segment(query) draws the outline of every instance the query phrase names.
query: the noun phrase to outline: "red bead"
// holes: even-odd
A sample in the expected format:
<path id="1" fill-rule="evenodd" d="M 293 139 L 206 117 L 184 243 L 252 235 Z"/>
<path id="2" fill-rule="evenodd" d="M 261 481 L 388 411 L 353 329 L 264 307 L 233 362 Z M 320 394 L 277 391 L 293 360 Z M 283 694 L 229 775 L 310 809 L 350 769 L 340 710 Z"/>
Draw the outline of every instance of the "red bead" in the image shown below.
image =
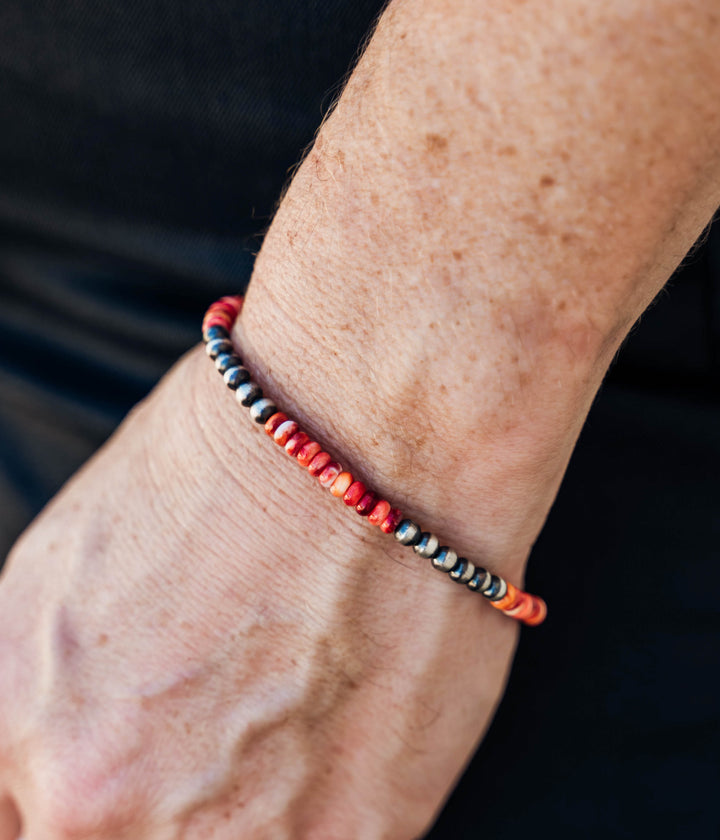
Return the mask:
<path id="1" fill-rule="evenodd" d="M 339 474 L 331 486 L 330 491 L 335 497 L 342 497 L 354 481 L 352 474 L 346 471 Z"/>
<path id="2" fill-rule="evenodd" d="M 295 421 L 287 420 L 285 422 L 278 426 L 273 436 L 276 443 L 281 446 L 285 446 L 285 445 L 292 435 L 299 431 L 299 426 Z"/>
<path id="3" fill-rule="evenodd" d="M 229 307 L 236 317 L 237 317 L 242 309 L 244 298 L 241 296 L 224 296 L 216 303 Z"/>
<path id="4" fill-rule="evenodd" d="M 346 505 L 351 506 L 357 505 L 366 492 L 366 487 L 361 481 L 354 481 L 345 493 L 343 499 Z"/>
<path id="5" fill-rule="evenodd" d="M 503 610 L 504 614 L 516 619 L 523 621 L 533 615 L 535 611 L 535 606 L 533 597 L 523 591 L 519 591 L 519 595 L 516 602 L 515 606 Z"/>
<path id="6" fill-rule="evenodd" d="M 387 534 L 392 534 L 403 517 L 402 511 L 398 509 L 391 509 L 384 521 L 379 526 L 382 531 Z"/>
<path id="7" fill-rule="evenodd" d="M 222 302 L 217 302 L 211 306 L 209 312 L 216 314 L 227 314 L 233 321 L 237 318 L 239 310 L 229 304 Z"/>
<path id="8" fill-rule="evenodd" d="M 342 469 L 341 465 L 336 462 L 330 462 L 318 476 L 318 481 L 323 487 L 330 488 L 341 471 Z"/>
<path id="9" fill-rule="evenodd" d="M 379 500 L 374 506 L 368 517 L 368 522 L 373 525 L 379 526 L 383 522 L 390 510 L 390 503 L 384 500 Z"/>
<path id="10" fill-rule="evenodd" d="M 490 602 L 493 607 L 504 612 L 519 606 L 523 603 L 523 599 L 527 597 L 523 591 L 516 588 L 513 584 L 508 582 L 507 585 L 507 591 L 504 597 L 497 601 L 492 601 Z"/>
<path id="11" fill-rule="evenodd" d="M 308 441 L 299 450 L 296 457 L 299 464 L 304 467 L 308 467 L 312 460 L 322 449 L 321 445 L 315 441 Z"/>
<path id="12" fill-rule="evenodd" d="M 277 412 L 270 417 L 265 424 L 264 429 L 268 435 L 273 436 L 280 425 L 288 420 L 287 415 L 282 412 Z"/>
<path id="13" fill-rule="evenodd" d="M 300 431 L 290 437 L 285 445 L 285 451 L 292 456 L 296 456 L 301 447 L 310 440 L 309 436 L 304 432 Z"/>
<path id="14" fill-rule="evenodd" d="M 230 331 L 233 325 L 234 320 L 226 315 L 222 314 L 209 314 L 203 321 L 202 327 L 203 331 L 210 326 L 221 326 Z"/>
<path id="15" fill-rule="evenodd" d="M 533 612 L 528 616 L 522 620 L 527 626 L 536 626 L 542 623 L 545 619 L 547 615 L 547 607 L 544 601 L 540 598 L 536 596 L 531 596 L 533 604 Z"/>
<path id="16" fill-rule="evenodd" d="M 368 491 L 362 497 L 355 507 L 358 514 L 362 516 L 368 516 L 373 509 L 377 501 L 377 497 L 375 493 Z"/>
<path id="17" fill-rule="evenodd" d="M 318 476 L 332 460 L 331 455 L 326 452 L 322 451 L 314 456 L 308 467 L 308 472 L 314 476 Z"/>
<path id="18" fill-rule="evenodd" d="M 226 304 L 217 301 L 216 303 L 212 304 L 207 311 L 206 315 L 217 314 L 223 314 L 234 319 L 237 315 L 236 309 Z"/>

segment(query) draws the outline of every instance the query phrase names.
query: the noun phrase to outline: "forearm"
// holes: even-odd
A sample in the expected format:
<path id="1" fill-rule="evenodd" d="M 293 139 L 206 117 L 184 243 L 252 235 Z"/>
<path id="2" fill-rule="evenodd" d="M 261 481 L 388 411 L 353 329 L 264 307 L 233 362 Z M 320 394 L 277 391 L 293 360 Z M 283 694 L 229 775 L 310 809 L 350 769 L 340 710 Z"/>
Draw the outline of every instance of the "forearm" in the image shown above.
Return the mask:
<path id="1" fill-rule="evenodd" d="M 401 334 L 414 315 L 431 309 L 425 298 L 449 292 L 472 304 L 481 301 L 479 332 L 496 331 L 491 315 L 522 296 L 534 317 L 522 332 L 523 339 L 541 345 L 559 328 L 576 325 L 589 336 L 577 338 L 583 355 L 627 330 L 690 246 L 718 202 L 720 112 L 716 105 L 720 84 L 713 48 L 716 24 L 705 2 L 596 4 L 475 2 L 404 0 L 390 6 L 356 71 L 284 200 L 259 260 L 252 296 L 271 283 L 269 262 L 283 256 L 282 281 L 296 284 L 276 301 L 292 320 L 326 325 L 334 337 L 348 321 L 336 298 L 343 292 L 371 321 L 392 322 Z M 402 274 L 402 288 L 392 281 Z"/>

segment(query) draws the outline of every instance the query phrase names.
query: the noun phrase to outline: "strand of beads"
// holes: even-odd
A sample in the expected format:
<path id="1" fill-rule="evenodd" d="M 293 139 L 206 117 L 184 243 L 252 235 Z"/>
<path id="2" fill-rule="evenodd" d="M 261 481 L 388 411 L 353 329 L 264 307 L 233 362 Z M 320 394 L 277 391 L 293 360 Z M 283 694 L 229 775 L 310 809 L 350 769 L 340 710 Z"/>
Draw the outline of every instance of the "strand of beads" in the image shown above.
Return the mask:
<path id="1" fill-rule="evenodd" d="M 412 548 L 416 554 L 431 561 L 433 567 L 448 574 L 451 579 L 484 596 L 492 606 L 509 616 L 529 625 L 539 625 L 546 617 L 547 609 L 543 600 L 519 589 L 499 576 L 477 566 L 448 547 L 441 545 L 437 536 L 426 531 L 358 480 L 306 433 L 296 421 L 278 409 L 271 399 L 265 397 L 234 350 L 230 334 L 244 302 L 241 296 L 222 297 L 210 307 L 204 318 L 202 328 L 207 353 L 224 379 L 225 384 L 233 391 L 239 404 L 249 409 L 250 415 L 278 445 L 325 488 L 383 532 L 393 535 L 400 544 Z"/>

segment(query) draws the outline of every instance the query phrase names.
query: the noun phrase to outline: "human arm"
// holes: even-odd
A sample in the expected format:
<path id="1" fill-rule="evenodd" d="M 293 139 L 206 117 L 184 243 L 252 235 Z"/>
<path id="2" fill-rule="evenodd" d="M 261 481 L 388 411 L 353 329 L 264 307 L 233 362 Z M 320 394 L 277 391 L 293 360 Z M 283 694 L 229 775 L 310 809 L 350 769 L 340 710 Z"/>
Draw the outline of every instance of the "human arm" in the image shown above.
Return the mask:
<path id="1" fill-rule="evenodd" d="M 676 36 L 679 13 L 697 30 L 703 5 L 629 10 L 654 24 L 649 31 L 607 7 L 582 6 L 572 19 L 563 7 L 506 7 L 408 3 L 395 5 L 283 202 L 257 266 L 237 344 L 270 392 L 302 418 L 333 451 L 393 500 L 469 554 L 518 581 L 598 382 L 625 331 L 691 243 L 717 202 L 716 119 L 704 110 L 704 84 L 712 86 L 709 19 L 697 40 Z M 514 625 L 353 519 L 242 422 L 205 358 L 195 354 L 181 366 L 19 544 L 3 587 L 4 657 L 16 693 L 6 706 L 6 783 L 28 815 L 28 826 L 110 816 L 126 805 L 140 837 L 145 806 L 159 818 L 176 808 L 198 821 L 232 816 L 228 836 L 409 836 L 428 821 L 485 725 L 499 692 L 514 638 Z M 479 72 L 477 108 L 462 79 Z M 595 105 L 584 103 L 590 89 L 600 89 Z"/>

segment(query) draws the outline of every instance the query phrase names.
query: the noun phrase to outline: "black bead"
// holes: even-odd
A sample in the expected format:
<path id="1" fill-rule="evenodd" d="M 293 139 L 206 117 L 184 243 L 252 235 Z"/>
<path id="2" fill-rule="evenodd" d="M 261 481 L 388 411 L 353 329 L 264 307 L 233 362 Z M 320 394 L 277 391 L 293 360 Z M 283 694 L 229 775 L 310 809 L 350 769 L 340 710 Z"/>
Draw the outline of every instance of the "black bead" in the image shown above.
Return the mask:
<path id="1" fill-rule="evenodd" d="M 236 390 L 240 384 L 247 382 L 250 378 L 250 373 L 243 366 L 236 366 L 226 370 L 224 374 L 224 380 L 226 385 L 232 390 Z"/>
<path id="2" fill-rule="evenodd" d="M 220 353 L 215 360 L 216 369 L 223 374 L 230 368 L 237 367 L 242 365 L 242 360 L 236 355 L 232 353 Z"/>
<path id="3" fill-rule="evenodd" d="M 207 343 L 214 339 L 229 339 L 230 335 L 228 330 L 219 325 L 213 325 L 213 326 L 206 328 L 203 334 L 203 340 Z"/>
<path id="4" fill-rule="evenodd" d="M 491 599 L 500 591 L 501 581 L 499 577 L 495 575 L 492 575 L 490 586 L 482 593 L 486 598 Z"/>

